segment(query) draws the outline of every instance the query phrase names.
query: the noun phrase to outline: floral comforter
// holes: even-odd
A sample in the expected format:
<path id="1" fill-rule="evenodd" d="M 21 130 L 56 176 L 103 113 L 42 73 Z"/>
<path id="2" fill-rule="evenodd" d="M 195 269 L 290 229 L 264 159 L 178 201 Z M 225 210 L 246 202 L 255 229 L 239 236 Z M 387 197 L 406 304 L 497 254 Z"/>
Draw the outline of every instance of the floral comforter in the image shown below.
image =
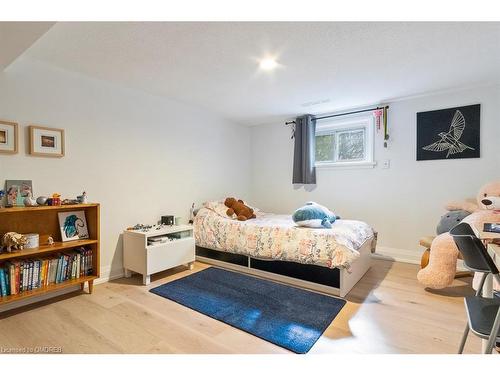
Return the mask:
<path id="1" fill-rule="evenodd" d="M 373 241 L 374 233 L 371 227 L 364 222 L 353 220 L 336 220 L 331 229 L 317 229 L 297 227 L 289 215 L 279 215 L 267 213 L 259 213 L 257 218 L 242 222 L 223 217 L 208 208 L 201 208 L 194 219 L 194 233 L 196 245 L 211 249 L 250 256 L 255 258 L 291 261 L 306 264 L 313 264 L 330 268 L 341 267 L 347 268 L 359 255 L 358 251 L 366 241 Z"/>

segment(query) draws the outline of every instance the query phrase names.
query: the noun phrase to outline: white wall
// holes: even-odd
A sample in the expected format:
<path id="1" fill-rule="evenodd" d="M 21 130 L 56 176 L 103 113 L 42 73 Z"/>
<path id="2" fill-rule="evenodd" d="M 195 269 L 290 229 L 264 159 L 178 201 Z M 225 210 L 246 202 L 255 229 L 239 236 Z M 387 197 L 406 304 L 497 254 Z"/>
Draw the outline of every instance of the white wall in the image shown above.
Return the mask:
<path id="1" fill-rule="evenodd" d="M 252 203 L 266 211 L 289 213 L 310 199 L 328 206 L 344 218 L 356 218 L 370 223 L 379 233 L 379 246 L 386 254 L 397 255 L 398 259 L 412 258 L 417 260 L 422 252 L 417 243 L 420 236 L 435 234 L 436 225 L 444 211 L 443 206 L 449 200 L 474 197 L 479 187 L 487 181 L 500 179 L 500 86 L 493 86 L 428 96 L 390 103 L 389 122 L 391 141 L 387 150 L 383 148 L 382 134 L 376 135 L 375 158 L 379 163 L 374 169 L 355 169 L 349 170 L 317 169 L 317 187 L 312 191 L 294 190 L 292 183 L 293 142 L 290 138 L 290 130 L 281 123 L 252 127 Z M 481 103 L 481 158 L 416 162 L 416 112 L 472 104 Z M 381 169 L 383 159 L 390 159 L 390 169 Z"/>
<path id="2" fill-rule="evenodd" d="M 25 60 L 15 62 L 6 72 L 0 74 L 0 119 L 18 122 L 21 127 L 19 155 L 0 155 L 0 185 L 7 179 L 32 179 L 36 196 L 60 192 L 64 197 L 74 197 L 86 189 L 90 202 L 101 202 L 101 257 L 102 273 L 115 275 L 122 272 L 122 260 L 120 234 L 126 227 L 138 223 L 154 223 L 163 214 L 182 215 L 187 222 L 190 203 L 231 195 L 247 197 L 249 193 L 249 162 L 250 158 L 249 129 L 227 122 L 208 112 L 174 101 L 152 96 Z M 32 157 L 27 155 L 27 127 L 29 123 L 66 129 L 66 157 L 59 159 Z"/>
<path id="3" fill-rule="evenodd" d="M 289 213 L 308 200 L 315 200 L 330 207 L 343 217 L 361 219 L 373 225 L 379 232 L 379 244 L 382 250 L 417 259 L 421 252 L 417 243 L 420 236 L 433 233 L 446 201 L 473 196 L 480 185 L 487 181 L 500 178 L 500 87 L 494 86 L 423 97 L 390 103 L 389 121 L 391 140 L 388 150 L 383 148 L 380 133 L 376 139 L 375 157 L 379 164 L 374 169 L 318 170 L 318 186 L 311 192 L 293 189 L 291 182 L 293 145 L 288 128 L 281 122 L 248 129 L 229 123 L 208 112 L 177 102 L 127 89 L 30 61 L 18 60 L 5 72 L 0 74 L 0 119 L 16 121 L 21 125 L 20 153 L 16 155 L 0 155 L 0 184 L 7 179 L 33 179 L 35 195 L 47 195 L 58 191 L 65 197 L 74 197 L 86 189 L 90 200 L 101 203 L 102 263 L 103 273 L 120 274 L 122 265 L 120 234 L 124 228 L 138 222 L 151 223 L 164 213 L 187 217 L 190 204 L 234 194 L 240 197 L 249 197 L 253 204 L 267 211 Z M 476 103 L 481 103 L 481 158 L 415 162 L 415 112 Z M 60 160 L 27 156 L 27 128 L 29 124 L 65 128 L 67 155 Z M 386 170 L 380 167 L 384 159 L 391 159 L 391 168 Z"/>

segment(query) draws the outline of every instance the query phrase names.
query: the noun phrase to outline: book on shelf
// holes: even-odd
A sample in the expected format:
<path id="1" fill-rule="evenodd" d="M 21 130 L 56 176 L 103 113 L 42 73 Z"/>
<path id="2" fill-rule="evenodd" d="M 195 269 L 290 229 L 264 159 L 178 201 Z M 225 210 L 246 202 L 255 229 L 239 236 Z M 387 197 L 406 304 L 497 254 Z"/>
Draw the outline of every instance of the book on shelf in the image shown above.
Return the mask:
<path id="1" fill-rule="evenodd" d="M 0 265 L 0 296 L 16 295 L 27 291 L 34 290 L 45 287 L 52 284 L 56 284 L 94 274 L 93 273 L 92 260 L 92 249 L 81 248 L 66 252 L 38 258 L 23 259 L 8 261 Z"/>

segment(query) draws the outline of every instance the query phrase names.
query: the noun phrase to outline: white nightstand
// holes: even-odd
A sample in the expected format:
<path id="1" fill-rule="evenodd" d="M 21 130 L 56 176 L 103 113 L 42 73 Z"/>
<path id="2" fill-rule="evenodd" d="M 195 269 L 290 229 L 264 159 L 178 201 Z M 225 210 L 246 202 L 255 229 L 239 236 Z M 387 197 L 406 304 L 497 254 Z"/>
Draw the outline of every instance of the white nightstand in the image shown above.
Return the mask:
<path id="1" fill-rule="evenodd" d="M 125 277 L 130 277 L 132 272 L 143 274 L 143 284 L 147 286 L 150 282 L 150 275 L 162 271 L 185 264 L 191 269 L 195 260 L 195 243 L 193 235 L 193 227 L 190 225 L 179 225 L 177 226 L 164 226 L 159 229 L 153 228 L 145 232 L 140 230 L 125 230 L 123 236 L 123 260 L 125 271 Z"/>

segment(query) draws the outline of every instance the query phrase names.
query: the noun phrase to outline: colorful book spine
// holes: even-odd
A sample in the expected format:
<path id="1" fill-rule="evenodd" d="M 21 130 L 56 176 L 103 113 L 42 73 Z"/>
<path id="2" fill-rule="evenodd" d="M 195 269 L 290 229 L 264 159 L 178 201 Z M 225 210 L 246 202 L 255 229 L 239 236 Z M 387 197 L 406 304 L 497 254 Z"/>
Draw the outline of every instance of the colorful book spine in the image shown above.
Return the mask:
<path id="1" fill-rule="evenodd" d="M 0 296 L 3 297 L 10 295 L 15 295 L 27 291 L 34 290 L 45 287 L 51 284 L 77 279 L 92 274 L 92 250 L 83 248 L 65 254 L 60 254 L 38 259 L 26 259 L 15 261 L 10 261 L 0 264 Z"/>
<path id="2" fill-rule="evenodd" d="M 15 295 L 16 294 L 15 269 L 15 264 L 13 263 L 9 263 L 8 268 L 9 266 L 9 271 L 10 289 L 10 293 L 11 295 Z"/>
<path id="3" fill-rule="evenodd" d="M 36 289 L 39 288 L 40 284 L 39 286 L 40 265 L 40 263 L 38 260 L 34 260 L 36 261 L 33 261 L 33 274 L 32 289 Z"/>
<path id="4" fill-rule="evenodd" d="M 4 268 L 4 273 L 6 288 L 6 295 L 10 295 L 10 284 L 8 268 L 6 268 L 5 270 Z"/>
<path id="5" fill-rule="evenodd" d="M 28 262 L 24 262 L 23 267 L 23 275 L 22 290 L 25 291 L 27 290 L 28 280 L 29 269 L 29 265 Z"/>
<path id="6" fill-rule="evenodd" d="M 2 297 L 7 296 L 7 288 L 6 281 L 5 272 L 3 268 L 0 268 L 0 293 Z"/>
<path id="7" fill-rule="evenodd" d="M 21 278 L 20 264 L 21 263 L 17 262 L 15 264 L 15 294 L 18 294 L 20 291 L 20 276 Z"/>
<path id="8" fill-rule="evenodd" d="M 28 280 L 28 285 L 27 283 L 28 290 L 32 290 L 33 289 L 32 285 L 33 286 L 34 262 L 32 261 L 29 262 Z"/>

